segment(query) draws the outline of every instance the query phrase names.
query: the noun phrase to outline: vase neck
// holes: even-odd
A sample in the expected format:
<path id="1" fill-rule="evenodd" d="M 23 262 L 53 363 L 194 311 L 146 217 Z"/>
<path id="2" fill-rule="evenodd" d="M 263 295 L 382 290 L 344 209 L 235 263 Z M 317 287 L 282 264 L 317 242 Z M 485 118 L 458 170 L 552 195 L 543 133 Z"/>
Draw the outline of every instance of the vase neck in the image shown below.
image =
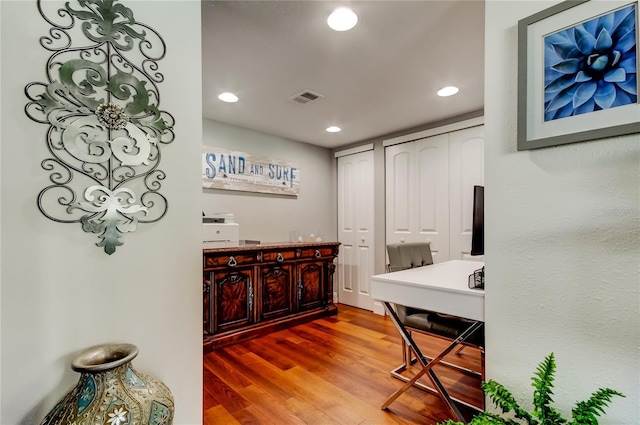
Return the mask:
<path id="1" fill-rule="evenodd" d="M 96 373 L 115 369 L 130 362 L 138 355 L 138 349 L 135 345 L 129 344 L 106 344 L 93 347 L 86 350 L 73 360 L 72 367 L 75 371 L 82 373 Z"/>

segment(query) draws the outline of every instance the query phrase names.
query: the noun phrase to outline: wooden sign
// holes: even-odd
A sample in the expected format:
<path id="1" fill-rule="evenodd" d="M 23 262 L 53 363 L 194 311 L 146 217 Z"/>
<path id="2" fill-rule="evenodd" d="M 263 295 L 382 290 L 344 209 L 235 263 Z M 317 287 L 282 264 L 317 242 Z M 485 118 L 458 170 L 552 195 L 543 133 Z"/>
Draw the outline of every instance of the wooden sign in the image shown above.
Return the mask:
<path id="1" fill-rule="evenodd" d="M 299 192 L 300 170 L 289 162 L 220 148 L 205 146 L 203 150 L 202 159 L 202 179 L 204 188 L 232 190 L 297 196 Z"/>

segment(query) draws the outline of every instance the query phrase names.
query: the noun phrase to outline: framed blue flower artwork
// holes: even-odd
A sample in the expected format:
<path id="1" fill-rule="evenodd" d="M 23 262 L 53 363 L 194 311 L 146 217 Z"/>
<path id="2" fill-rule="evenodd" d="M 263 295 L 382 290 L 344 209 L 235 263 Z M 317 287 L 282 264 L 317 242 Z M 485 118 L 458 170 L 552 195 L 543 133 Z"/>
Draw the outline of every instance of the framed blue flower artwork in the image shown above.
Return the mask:
<path id="1" fill-rule="evenodd" d="M 640 105 L 638 101 L 638 0 L 600 2 L 584 0 L 564 2 L 519 21 L 518 30 L 518 150 L 533 149 L 604 138 L 640 132 Z"/>

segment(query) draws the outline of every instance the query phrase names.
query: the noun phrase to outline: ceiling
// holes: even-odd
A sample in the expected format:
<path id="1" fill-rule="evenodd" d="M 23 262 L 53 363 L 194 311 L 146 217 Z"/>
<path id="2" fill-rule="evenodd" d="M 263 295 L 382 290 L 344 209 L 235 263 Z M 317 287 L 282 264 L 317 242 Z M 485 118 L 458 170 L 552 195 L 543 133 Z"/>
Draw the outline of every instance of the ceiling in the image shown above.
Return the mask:
<path id="1" fill-rule="evenodd" d="M 334 148 L 481 110 L 484 102 L 484 0 L 410 1 L 220 1 L 202 0 L 203 114 L 206 118 L 328 148 Z M 326 18 L 337 6 L 350 6 L 359 16 L 358 25 L 350 31 L 335 32 L 326 25 Z M 303 90 L 309 90 L 324 96 L 311 103 L 299 104 L 289 99 Z M 452 97 L 442 98 L 436 95 L 437 90 L 448 85 L 459 86 L 460 92 Z M 236 103 L 224 103 L 217 99 L 218 94 L 227 91 L 236 93 L 240 100 Z M 329 133 L 324 130 L 333 124 L 342 128 L 340 133 Z"/>

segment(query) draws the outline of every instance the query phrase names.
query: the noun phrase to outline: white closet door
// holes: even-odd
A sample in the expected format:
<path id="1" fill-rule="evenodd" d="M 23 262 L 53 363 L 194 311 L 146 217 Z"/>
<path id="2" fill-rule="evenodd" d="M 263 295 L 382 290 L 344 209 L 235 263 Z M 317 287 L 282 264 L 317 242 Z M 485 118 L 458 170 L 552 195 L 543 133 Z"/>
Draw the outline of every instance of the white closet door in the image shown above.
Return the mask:
<path id="1" fill-rule="evenodd" d="M 478 126 L 450 133 L 450 164 L 451 168 L 450 179 L 450 259 L 461 259 L 483 261 L 483 256 L 470 256 L 473 209 L 473 185 L 484 185 L 484 126 Z"/>
<path id="2" fill-rule="evenodd" d="M 341 243 L 338 259 L 338 274 L 337 278 L 338 294 L 338 302 L 369 310 L 373 310 L 373 300 L 370 296 L 370 286 L 369 277 L 374 274 L 374 235 L 373 231 L 374 221 L 374 151 L 367 151 L 338 158 L 338 223 L 339 231 L 338 238 Z"/>
<path id="3" fill-rule="evenodd" d="M 415 141 L 416 170 L 415 175 L 417 180 L 413 195 L 417 200 L 417 206 L 414 210 L 416 214 L 415 229 L 412 241 L 417 242 L 430 242 L 434 262 L 440 262 L 449 260 L 450 245 L 449 238 L 449 190 L 448 186 L 449 174 L 449 138 L 447 133 Z"/>
<path id="4" fill-rule="evenodd" d="M 448 177 L 449 173 L 448 156 L 448 134 L 443 134 L 412 142 L 404 143 L 387 147 L 385 152 L 386 172 L 386 244 L 410 242 L 430 242 L 435 263 L 449 260 L 449 219 L 448 214 L 449 206 Z"/>

